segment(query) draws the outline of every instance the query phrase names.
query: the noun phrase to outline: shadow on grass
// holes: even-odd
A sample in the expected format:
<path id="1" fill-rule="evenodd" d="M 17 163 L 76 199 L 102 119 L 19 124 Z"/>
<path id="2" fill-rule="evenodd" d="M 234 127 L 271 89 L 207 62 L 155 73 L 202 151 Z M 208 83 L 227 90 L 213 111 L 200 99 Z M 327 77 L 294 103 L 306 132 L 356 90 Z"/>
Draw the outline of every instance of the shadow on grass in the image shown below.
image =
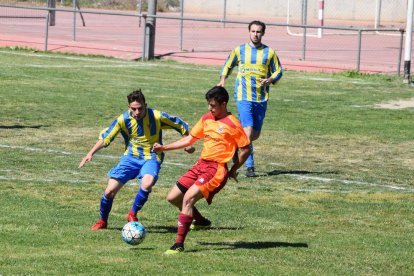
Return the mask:
<path id="1" fill-rule="evenodd" d="M 308 244 L 306 243 L 294 243 L 282 242 L 260 241 L 253 241 L 251 242 L 219 242 L 215 243 L 207 242 L 199 242 L 197 243 L 201 245 L 214 246 L 220 246 L 222 247 L 214 250 L 217 250 L 241 249 L 261 249 L 272 248 L 285 247 L 289 247 L 308 248 Z"/>
<path id="2" fill-rule="evenodd" d="M 152 233 L 176 233 L 177 231 L 177 227 L 175 226 L 151 226 L 147 228 L 147 232 Z M 229 227 L 212 227 L 208 229 L 196 230 L 193 231 L 205 231 L 224 230 L 240 230 L 243 228 Z"/>
<path id="3" fill-rule="evenodd" d="M 175 226 L 168 226 L 160 225 L 150 226 L 146 227 L 144 224 L 148 233 L 177 233 L 177 227 Z M 225 230 L 229 230 L 233 231 L 237 230 L 241 230 L 244 228 L 240 227 L 212 227 L 208 229 L 194 230 L 193 231 L 206 231 Z M 103 230 L 116 231 L 122 231 L 122 227 L 109 227 Z"/>
<path id="4" fill-rule="evenodd" d="M 128 245 L 130 246 L 129 250 L 137 250 L 146 251 L 153 250 L 156 248 L 152 247 L 144 247 L 139 244 L 134 246 Z"/>
<path id="5" fill-rule="evenodd" d="M 161 59 L 165 57 L 177 57 L 182 58 L 195 59 L 199 57 L 195 56 L 190 56 L 185 54 L 198 53 L 196 54 L 205 53 L 228 53 L 232 50 L 230 49 L 216 50 L 207 50 L 202 51 L 191 49 L 192 50 L 188 50 L 173 52 L 169 52 L 164 54 L 156 55 L 153 57 L 156 59 Z M 215 57 L 203 57 L 203 59 L 216 60 L 222 60 L 220 57 L 220 59 Z M 133 59 L 136 61 L 141 61 L 143 57 L 138 57 L 140 58 Z"/>
<path id="6" fill-rule="evenodd" d="M 274 171 L 266 172 L 257 172 L 256 170 L 256 175 L 253 177 L 261 177 L 279 175 L 290 175 L 288 174 L 297 175 L 314 175 L 333 174 L 337 174 L 337 172 L 330 171 L 328 172 L 315 172 L 303 170 L 272 170 Z"/>
<path id="7" fill-rule="evenodd" d="M 122 231 L 122 227 L 109 227 L 105 229 L 102 230 L 119 231 Z M 100 231 L 101 231 L 101 230 L 97 230 Z"/>
<path id="8" fill-rule="evenodd" d="M 28 128 L 37 129 L 44 127 L 49 127 L 45 125 L 35 125 L 31 126 L 19 125 L 5 125 L 7 126 L 0 125 L 0 129 L 24 129 Z"/>

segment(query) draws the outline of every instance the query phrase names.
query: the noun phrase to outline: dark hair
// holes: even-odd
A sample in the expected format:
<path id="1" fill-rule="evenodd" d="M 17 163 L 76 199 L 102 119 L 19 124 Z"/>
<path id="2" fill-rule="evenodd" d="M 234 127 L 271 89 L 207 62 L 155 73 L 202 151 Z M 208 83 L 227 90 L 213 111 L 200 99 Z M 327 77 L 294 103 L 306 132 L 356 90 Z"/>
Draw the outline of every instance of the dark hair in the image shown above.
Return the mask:
<path id="1" fill-rule="evenodd" d="M 138 89 L 130 93 L 127 97 L 128 103 L 137 102 L 145 104 L 145 98 L 141 90 L 142 89 Z"/>
<path id="2" fill-rule="evenodd" d="M 209 90 L 206 94 L 205 97 L 207 101 L 213 99 L 217 102 L 221 104 L 221 103 L 226 102 L 226 104 L 229 100 L 229 96 L 227 90 L 223 87 L 219 86 L 215 86 Z"/>
<path id="3" fill-rule="evenodd" d="M 265 23 L 262 22 L 258 20 L 253 20 L 255 21 L 250 22 L 248 26 L 248 30 L 250 31 L 252 25 L 258 25 L 262 27 L 262 31 L 264 35 L 266 27 Z"/>

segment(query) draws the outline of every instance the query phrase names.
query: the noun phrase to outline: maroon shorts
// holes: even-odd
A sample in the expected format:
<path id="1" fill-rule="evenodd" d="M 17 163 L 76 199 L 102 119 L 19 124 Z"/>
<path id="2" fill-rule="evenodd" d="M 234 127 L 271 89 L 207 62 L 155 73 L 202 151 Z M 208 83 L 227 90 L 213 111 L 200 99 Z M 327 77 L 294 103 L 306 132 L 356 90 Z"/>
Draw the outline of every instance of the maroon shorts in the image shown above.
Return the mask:
<path id="1" fill-rule="evenodd" d="M 219 192 L 225 185 L 227 181 L 228 177 L 228 169 L 226 163 L 220 163 L 199 159 L 184 175 L 179 178 L 177 182 L 182 186 L 188 189 L 194 184 L 198 186 L 203 196 L 210 205 L 215 194 Z"/>

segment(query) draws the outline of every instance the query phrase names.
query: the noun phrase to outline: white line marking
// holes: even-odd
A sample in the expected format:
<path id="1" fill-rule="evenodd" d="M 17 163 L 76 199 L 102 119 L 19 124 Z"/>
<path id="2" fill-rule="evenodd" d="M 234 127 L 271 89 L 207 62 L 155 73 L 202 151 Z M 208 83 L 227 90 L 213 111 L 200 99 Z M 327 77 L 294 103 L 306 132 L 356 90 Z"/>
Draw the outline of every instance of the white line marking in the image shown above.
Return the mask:
<path id="1" fill-rule="evenodd" d="M 58 153 L 66 155 L 70 155 L 73 153 L 69 152 L 60 150 L 46 149 L 36 148 L 30 147 L 16 146 L 4 145 L 0 144 L 0 148 L 20 149 L 27 151 L 39 151 L 43 152 L 45 151 L 51 153 Z"/>
<path id="2" fill-rule="evenodd" d="M 46 152 L 49 153 L 57 153 L 67 155 L 73 155 L 71 154 L 78 155 L 83 155 L 83 153 L 76 153 L 67 151 L 51 149 L 45 149 L 29 147 L 17 146 L 8 145 L 0 144 L 0 148 L 18 149 L 26 151 Z M 99 154 L 95 154 L 94 157 L 100 157 L 112 159 L 120 159 L 121 155 L 117 156 L 113 155 Z M 177 163 L 165 161 L 162 163 L 165 164 L 179 166 L 184 167 L 188 167 L 189 165 L 181 163 Z"/>
<path id="3" fill-rule="evenodd" d="M 85 183 L 90 183 L 90 181 L 82 180 L 57 179 L 49 179 L 41 178 L 43 179 L 27 178 L 22 178 L 10 177 L 0 176 L 0 181 L 15 181 L 34 182 L 49 182 L 47 183 L 65 182 L 74 184 Z"/>
<path id="4" fill-rule="evenodd" d="M 335 182 L 343 184 L 352 185 L 360 185 L 386 188 L 394 190 L 398 190 L 410 192 L 414 192 L 414 189 L 398 186 L 385 184 L 381 184 L 365 182 L 351 180 L 347 180 L 331 178 L 326 178 L 317 176 L 313 176 L 298 174 L 291 174 L 280 174 L 287 176 L 303 180 L 314 180 L 322 182 Z M 70 154 L 80 155 L 84 155 L 81 153 L 75 153 L 61 150 L 51 149 L 45 149 L 19 146 L 15 146 L 0 144 L 0 148 L 19 149 L 27 151 L 32 151 L 52 153 L 58 153 L 66 155 L 72 155 Z M 119 159 L 121 156 L 98 154 L 94 155 L 105 158 L 115 159 Z M 183 167 L 188 167 L 188 165 L 181 163 L 167 162 L 166 160 L 164 163 L 169 165 L 173 165 Z M 32 181 L 36 181 L 33 179 L 17 179 L 10 178 L 10 179 L 0 176 L 0 180 L 13 180 Z M 77 181 L 63 180 L 67 182 L 82 183 L 85 181 Z M 52 182 L 56 180 L 45 180 L 43 181 Z M 320 190 L 322 192 L 328 192 L 330 191 Z M 307 191 L 307 189 L 303 189 L 303 191 Z"/>
<path id="5" fill-rule="evenodd" d="M 322 182 L 337 182 L 343 184 L 351 184 L 369 186 L 380 187 L 397 190 L 401 190 L 405 191 L 414 192 L 414 189 L 407 188 L 393 185 L 384 184 L 380 184 L 365 182 L 349 180 L 337 179 L 331 178 L 327 178 L 315 176 L 311 176 L 295 174 L 282 174 L 284 175 L 304 180 L 314 180 Z"/>

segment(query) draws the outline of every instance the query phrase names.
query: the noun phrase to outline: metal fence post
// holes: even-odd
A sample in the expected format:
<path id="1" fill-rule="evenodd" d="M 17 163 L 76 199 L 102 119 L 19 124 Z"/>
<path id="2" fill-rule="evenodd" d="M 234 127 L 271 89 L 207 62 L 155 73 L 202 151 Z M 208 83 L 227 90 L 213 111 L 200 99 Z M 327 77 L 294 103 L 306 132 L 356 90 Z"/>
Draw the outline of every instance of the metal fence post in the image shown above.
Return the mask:
<path id="1" fill-rule="evenodd" d="M 303 38 L 303 42 L 302 57 L 303 62 L 306 58 L 306 43 L 307 35 L 307 0 L 302 0 L 302 24 L 304 25 Z"/>
<path id="2" fill-rule="evenodd" d="M 358 73 L 360 70 L 360 66 L 361 52 L 362 36 L 362 31 L 360 28 L 358 31 L 358 39 L 357 56 L 357 67 L 356 69 Z"/>
<path id="3" fill-rule="evenodd" d="M 404 29 L 400 29 L 401 36 L 400 37 L 400 43 L 398 59 L 397 66 L 397 76 L 400 76 L 401 72 L 401 62 L 402 56 L 403 40 L 405 30 Z"/>
<path id="4" fill-rule="evenodd" d="M 228 1 L 224 0 L 223 16 L 223 25 L 224 29 L 226 26 L 226 22 L 225 22 L 226 20 L 227 6 L 227 2 Z"/>
<path id="5" fill-rule="evenodd" d="M 72 35 L 73 41 L 76 41 L 76 0 L 73 0 L 73 31 Z"/>
<path id="6" fill-rule="evenodd" d="M 141 15 L 142 13 L 142 0 L 139 0 L 137 3 L 137 9 L 139 14 Z M 139 17 L 139 27 L 141 27 L 141 17 Z"/>
<path id="7" fill-rule="evenodd" d="M 141 61 L 146 61 L 146 59 L 145 54 L 147 50 L 146 49 L 146 43 L 147 45 L 146 38 L 146 30 L 145 30 L 147 23 L 147 16 L 145 14 L 142 16 L 144 20 L 143 39 L 142 46 L 142 54 Z"/>
<path id="8" fill-rule="evenodd" d="M 306 40 L 307 36 L 306 35 L 306 27 L 305 25 L 303 34 L 302 47 L 302 59 L 303 61 L 306 60 L 306 42 L 307 44 Z"/>
<path id="9" fill-rule="evenodd" d="M 144 55 L 146 60 L 149 60 L 154 59 L 155 45 L 156 20 L 156 18 L 157 0 L 152 0 L 148 1 L 148 15 L 145 26 L 144 31 L 146 35 L 146 45 Z"/>
<path id="10" fill-rule="evenodd" d="M 45 52 L 48 51 L 48 35 L 49 21 L 50 13 L 50 9 L 47 13 L 45 21 L 46 21 L 45 24 L 45 33 L 44 50 Z"/>
<path id="11" fill-rule="evenodd" d="M 56 11 L 54 10 L 49 10 L 50 15 L 49 22 L 50 26 L 55 26 L 55 17 Z M 48 7 L 50 8 L 54 8 L 55 10 L 56 6 L 56 0 L 48 0 Z"/>
<path id="12" fill-rule="evenodd" d="M 180 25 L 180 46 L 179 44 L 180 48 L 180 51 L 184 50 L 183 49 L 183 24 L 184 8 L 184 0 L 181 0 L 180 3 L 180 18 L 181 16 Z"/>

